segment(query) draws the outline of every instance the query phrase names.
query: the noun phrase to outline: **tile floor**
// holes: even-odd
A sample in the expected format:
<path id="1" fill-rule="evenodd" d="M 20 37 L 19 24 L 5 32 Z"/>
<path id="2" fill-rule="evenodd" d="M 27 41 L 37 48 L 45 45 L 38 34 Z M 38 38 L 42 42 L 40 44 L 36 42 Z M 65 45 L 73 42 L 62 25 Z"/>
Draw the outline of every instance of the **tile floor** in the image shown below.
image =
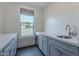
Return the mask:
<path id="1" fill-rule="evenodd" d="M 43 55 L 40 51 L 36 46 L 32 46 L 30 47 L 22 48 L 17 50 L 16 56 L 43 56 Z"/>

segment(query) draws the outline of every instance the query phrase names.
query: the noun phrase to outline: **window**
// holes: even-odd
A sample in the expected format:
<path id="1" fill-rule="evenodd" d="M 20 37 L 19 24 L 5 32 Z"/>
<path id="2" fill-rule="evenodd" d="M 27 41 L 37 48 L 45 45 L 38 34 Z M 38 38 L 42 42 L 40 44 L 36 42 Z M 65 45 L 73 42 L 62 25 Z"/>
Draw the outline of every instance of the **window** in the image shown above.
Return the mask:
<path id="1" fill-rule="evenodd" d="M 21 36 L 30 35 L 34 34 L 33 33 L 33 22 L 34 12 L 31 10 L 29 10 L 22 8 L 20 10 L 20 18 L 21 30 L 20 29 L 21 33 Z"/>

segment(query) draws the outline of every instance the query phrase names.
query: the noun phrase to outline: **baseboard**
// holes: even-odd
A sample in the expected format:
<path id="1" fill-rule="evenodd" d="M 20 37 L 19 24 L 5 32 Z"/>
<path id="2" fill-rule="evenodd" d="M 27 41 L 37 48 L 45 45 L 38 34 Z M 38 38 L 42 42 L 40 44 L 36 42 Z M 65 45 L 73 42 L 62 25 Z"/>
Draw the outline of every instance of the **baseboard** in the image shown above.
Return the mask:
<path id="1" fill-rule="evenodd" d="M 27 48 L 35 46 L 36 45 L 28 45 L 30 46 L 25 46 L 17 48 L 17 50 L 20 49 Z"/>
<path id="2" fill-rule="evenodd" d="M 27 41 L 29 42 L 18 43 L 18 47 L 17 48 L 25 47 L 28 46 L 35 45 L 35 41 Z"/>

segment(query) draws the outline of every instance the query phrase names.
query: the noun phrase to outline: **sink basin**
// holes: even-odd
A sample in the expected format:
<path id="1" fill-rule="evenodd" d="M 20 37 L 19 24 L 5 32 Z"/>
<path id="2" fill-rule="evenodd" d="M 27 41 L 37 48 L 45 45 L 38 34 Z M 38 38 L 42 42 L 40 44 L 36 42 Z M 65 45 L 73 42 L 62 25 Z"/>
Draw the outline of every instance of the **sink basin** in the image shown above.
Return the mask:
<path id="1" fill-rule="evenodd" d="M 69 39 L 72 38 L 72 37 L 64 35 L 56 36 L 59 38 Z"/>

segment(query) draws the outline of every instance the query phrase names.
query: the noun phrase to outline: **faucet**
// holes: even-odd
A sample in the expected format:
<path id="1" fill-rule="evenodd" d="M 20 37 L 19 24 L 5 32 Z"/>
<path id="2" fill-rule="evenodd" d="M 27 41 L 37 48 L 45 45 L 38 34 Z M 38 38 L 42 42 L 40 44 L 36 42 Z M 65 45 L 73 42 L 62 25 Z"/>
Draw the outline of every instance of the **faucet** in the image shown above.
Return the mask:
<path id="1" fill-rule="evenodd" d="M 66 25 L 66 26 L 65 30 L 69 29 L 69 31 L 68 35 L 70 36 L 71 32 L 70 33 L 71 30 L 70 25 Z"/>

